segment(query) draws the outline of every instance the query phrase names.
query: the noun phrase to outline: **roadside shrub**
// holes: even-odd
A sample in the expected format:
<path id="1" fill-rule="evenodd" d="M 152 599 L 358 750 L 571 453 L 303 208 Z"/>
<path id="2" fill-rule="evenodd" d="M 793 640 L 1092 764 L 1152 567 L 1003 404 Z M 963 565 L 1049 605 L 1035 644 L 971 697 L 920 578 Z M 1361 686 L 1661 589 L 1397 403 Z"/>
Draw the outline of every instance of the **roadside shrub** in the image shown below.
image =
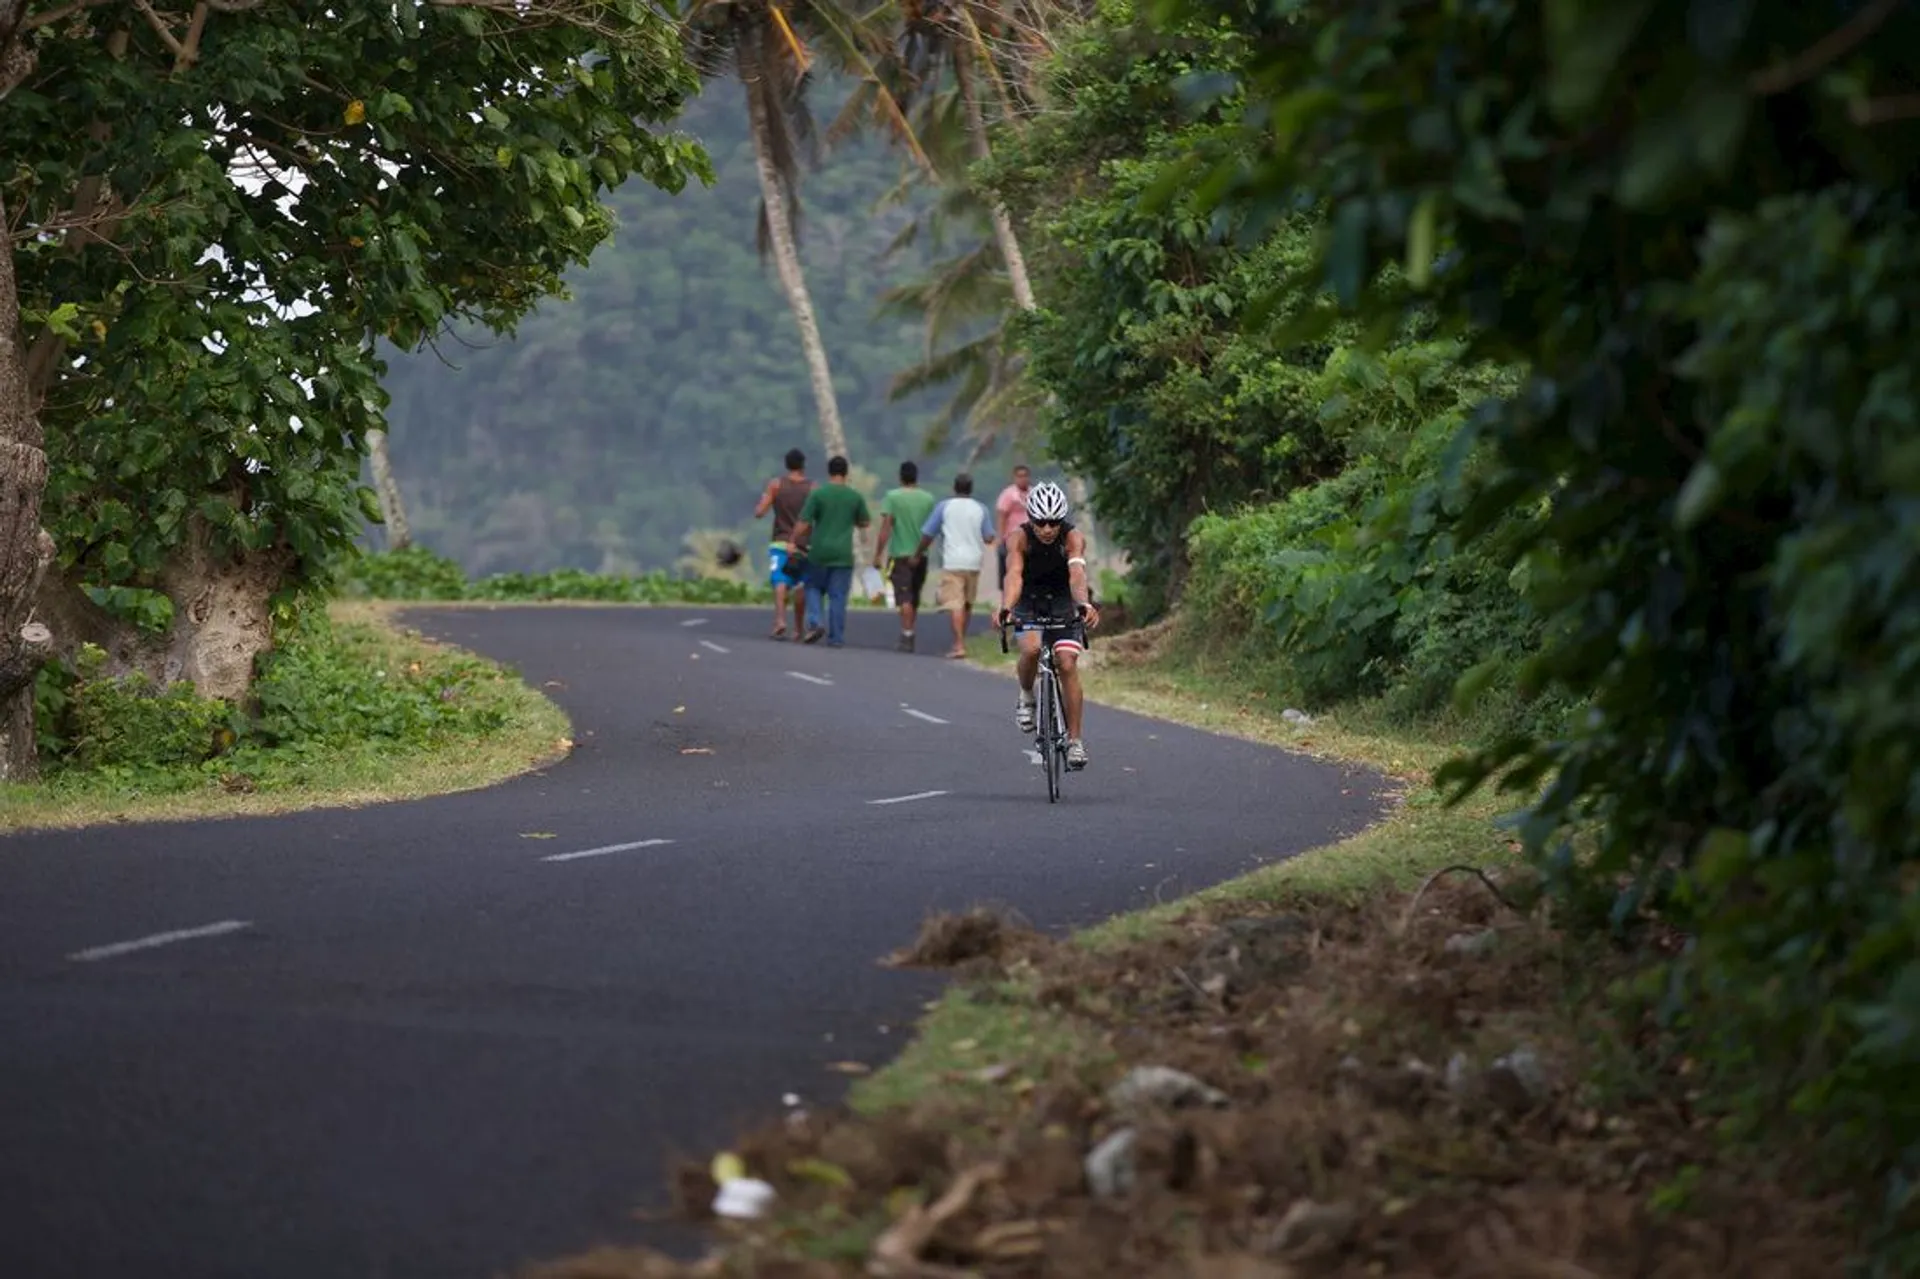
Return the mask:
<path id="1" fill-rule="evenodd" d="M 224 702 L 199 697 L 187 682 L 160 689 L 142 675 L 112 678 L 82 679 L 72 685 L 66 706 L 71 765 L 85 769 L 163 770 L 194 766 L 218 754 L 233 738 L 227 726 L 232 710 Z"/>
<path id="2" fill-rule="evenodd" d="M 1345 346 L 1334 351 L 1314 384 L 1324 422 L 1354 450 L 1346 468 L 1330 479 L 1295 489 L 1278 502 L 1196 520 L 1190 539 L 1192 570 L 1185 603 L 1202 636 L 1236 636 L 1248 655 L 1271 662 L 1290 699 L 1311 707 L 1374 698 L 1390 720 L 1410 724 L 1449 712 L 1459 683 L 1471 670 L 1498 713 L 1478 716 L 1482 731 L 1500 731 L 1518 722 L 1545 722 L 1561 712 L 1563 702 L 1528 707 L 1515 688 L 1518 664 L 1539 642 L 1540 626 L 1494 543 L 1461 547 L 1450 530 L 1463 505 L 1469 457 L 1452 449 L 1466 415 L 1478 402 L 1510 391 L 1516 377 L 1503 368 L 1461 365 L 1457 346 L 1445 343 L 1407 343 L 1374 355 Z M 1507 521 L 1506 536 L 1519 536 L 1532 517 L 1517 511 Z"/>
<path id="3" fill-rule="evenodd" d="M 349 558 L 338 580 L 338 591 L 346 597 L 394 600 L 457 600 L 465 597 L 467 586 L 464 572 L 456 561 L 416 545 L 401 550 L 356 554 Z"/>
<path id="4" fill-rule="evenodd" d="M 471 694 L 478 683 L 500 677 L 479 660 L 457 656 L 430 669 L 415 661 L 400 669 L 388 669 L 363 644 L 336 631 L 321 613 L 302 620 L 300 629 L 264 658 L 253 692 L 258 713 L 247 732 L 247 745 L 271 748 L 297 744 L 306 747 L 331 747 L 376 740 L 402 746 L 426 746 L 454 735 L 480 735 L 500 728 L 505 718 L 497 706 L 475 706 Z"/>
<path id="5" fill-rule="evenodd" d="M 676 577 L 660 570 L 633 576 L 597 574 L 570 568 L 536 574 L 506 573 L 469 581 L 457 563 L 418 546 L 395 552 L 364 553 L 355 557 L 338 578 L 337 589 L 348 598 L 432 601 L 535 601 L 588 600 L 601 602 L 719 604 L 752 603 L 771 596 L 764 584 L 714 577 Z"/>

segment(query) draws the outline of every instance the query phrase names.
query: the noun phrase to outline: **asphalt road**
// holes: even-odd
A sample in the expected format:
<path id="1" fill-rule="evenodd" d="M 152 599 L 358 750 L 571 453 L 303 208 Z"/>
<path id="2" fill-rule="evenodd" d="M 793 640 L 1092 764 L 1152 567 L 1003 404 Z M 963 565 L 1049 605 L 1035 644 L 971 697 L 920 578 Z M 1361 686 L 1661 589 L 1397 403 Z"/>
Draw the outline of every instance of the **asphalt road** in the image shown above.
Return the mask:
<path id="1" fill-rule="evenodd" d="M 658 1208 L 669 1155 L 708 1152 L 797 1093 L 814 1105 L 838 1099 L 847 1081 L 829 1062 L 886 1060 L 937 979 L 877 968 L 875 958 L 909 938 L 925 912 L 999 901 L 1044 927 L 1075 926 L 1205 885 L 1360 828 L 1379 807 L 1372 778 L 1252 745 L 1089 706 L 1090 769 L 1069 776 L 1054 807 L 1013 723 L 1011 682 L 938 657 L 940 615 L 927 617 L 920 656 L 895 654 L 891 616 L 856 613 L 845 650 L 768 642 L 760 610 L 520 610 L 419 612 L 409 619 L 428 632 L 511 663 L 574 716 L 578 749 L 551 769 L 480 792 L 352 811 L 0 837 L 0 1274 L 9 1278 L 476 1279 L 610 1240 L 686 1245 L 677 1228 L 636 1221 L 635 1208 Z"/>

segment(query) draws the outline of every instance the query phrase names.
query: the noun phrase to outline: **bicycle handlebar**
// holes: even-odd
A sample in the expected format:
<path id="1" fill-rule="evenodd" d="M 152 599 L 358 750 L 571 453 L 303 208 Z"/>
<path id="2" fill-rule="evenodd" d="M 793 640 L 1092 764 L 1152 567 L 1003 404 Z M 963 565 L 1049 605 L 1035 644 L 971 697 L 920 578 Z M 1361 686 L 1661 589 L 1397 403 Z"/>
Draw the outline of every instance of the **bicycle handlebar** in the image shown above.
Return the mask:
<path id="1" fill-rule="evenodd" d="M 1008 619 L 998 625 L 1000 636 L 1000 646 L 1003 654 L 1010 651 L 1008 639 L 1009 633 L 1016 620 L 1015 611 L 1009 610 Z M 1075 603 L 1075 621 L 1083 621 L 1088 605 Z M 1063 629 L 1067 623 L 1057 622 L 1055 623 L 1043 623 L 1043 628 Z M 1085 647 L 1091 647 L 1091 634 L 1083 630 L 1082 642 Z"/>

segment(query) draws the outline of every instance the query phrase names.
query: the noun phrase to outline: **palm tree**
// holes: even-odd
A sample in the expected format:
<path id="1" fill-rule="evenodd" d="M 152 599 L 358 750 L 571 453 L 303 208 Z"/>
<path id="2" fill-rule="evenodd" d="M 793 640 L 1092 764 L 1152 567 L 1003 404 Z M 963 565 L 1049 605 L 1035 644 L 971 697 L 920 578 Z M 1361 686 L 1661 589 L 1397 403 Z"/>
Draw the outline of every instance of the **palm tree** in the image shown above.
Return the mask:
<path id="1" fill-rule="evenodd" d="M 371 473 L 382 514 L 387 548 L 391 551 L 404 550 L 411 545 L 410 529 L 400 488 L 392 468 L 385 430 L 373 429 L 366 434 Z"/>
<path id="2" fill-rule="evenodd" d="M 732 70 L 744 91 L 761 193 L 759 238 L 762 255 L 770 257 L 800 333 L 824 447 L 829 456 L 848 452 L 829 363 L 798 253 L 799 206 L 798 183 L 801 160 L 814 150 L 814 127 L 806 101 L 811 58 L 778 0 L 695 0 L 684 21 L 694 63 L 709 77 Z"/>
<path id="3" fill-rule="evenodd" d="M 880 314 L 919 321 L 925 338 L 920 362 L 895 374 L 888 397 L 895 401 L 934 386 L 952 387 L 949 400 L 928 432 L 923 447 L 941 449 L 957 434 L 973 441 L 964 465 L 972 466 L 981 454 L 1003 439 L 1022 439 L 1036 423 L 1022 374 L 1025 360 L 1008 338 L 1005 320 L 1016 300 L 996 241 L 987 231 L 988 215 L 976 193 L 962 184 L 943 184 L 935 201 L 906 226 L 889 247 L 889 255 L 923 239 L 942 252 L 950 240 L 961 240 L 967 247 L 934 263 L 921 277 L 888 290 L 881 298 Z M 955 136 L 943 131 L 929 135 L 932 140 Z M 900 198 L 908 187 L 904 183 L 893 195 Z"/>
<path id="4" fill-rule="evenodd" d="M 1022 18 L 1028 6 L 983 4 L 973 0 L 903 0 L 894 37 L 893 66 L 903 79 L 900 97 L 919 108 L 917 114 L 924 127 L 935 130 L 951 116 L 951 106 L 936 89 L 950 71 L 969 160 L 976 162 L 991 158 L 991 144 L 983 91 L 991 81 L 1000 119 L 1016 123 L 1020 109 L 1034 103 L 1033 80 L 1039 60 L 1030 56 L 1018 58 L 1023 83 L 1016 87 L 1002 74 L 987 33 L 1019 32 L 1018 39 L 1005 47 L 1031 49 L 1035 32 L 1045 28 Z M 987 201 L 985 207 L 1015 305 L 1024 311 L 1037 306 L 1019 240 L 1007 210 L 997 201 Z"/>

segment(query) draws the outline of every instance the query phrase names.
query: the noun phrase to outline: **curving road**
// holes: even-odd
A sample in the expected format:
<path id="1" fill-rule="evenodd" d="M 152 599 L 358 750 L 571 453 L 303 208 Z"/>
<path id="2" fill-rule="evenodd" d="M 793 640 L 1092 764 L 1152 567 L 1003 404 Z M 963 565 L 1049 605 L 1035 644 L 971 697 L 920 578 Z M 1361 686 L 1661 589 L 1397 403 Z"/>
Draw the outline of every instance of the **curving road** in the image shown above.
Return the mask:
<path id="1" fill-rule="evenodd" d="M 423 610 L 408 619 L 429 633 L 511 663 L 574 716 L 578 750 L 552 769 L 480 792 L 356 811 L 0 837 L 0 1274 L 16 1279 L 190 1276 L 196 1279 L 476 1279 L 614 1238 L 684 1245 L 671 1227 L 635 1221 L 636 1206 L 657 1207 L 668 1155 L 709 1150 L 792 1094 L 830 1102 L 845 1086 L 828 1062 L 885 1060 L 937 981 L 874 966 L 928 911 L 1003 901 L 1046 928 L 1081 924 L 1219 880 L 1360 828 L 1380 805 L 1370 776 L 1090 706 L 1092 764 L 1053 807 L 1012 723 L 1010 682 L 930 654 L 895 654 L 891 616 L 855 614 L 846 650 L 768 643 L 760 610 Z"/>

